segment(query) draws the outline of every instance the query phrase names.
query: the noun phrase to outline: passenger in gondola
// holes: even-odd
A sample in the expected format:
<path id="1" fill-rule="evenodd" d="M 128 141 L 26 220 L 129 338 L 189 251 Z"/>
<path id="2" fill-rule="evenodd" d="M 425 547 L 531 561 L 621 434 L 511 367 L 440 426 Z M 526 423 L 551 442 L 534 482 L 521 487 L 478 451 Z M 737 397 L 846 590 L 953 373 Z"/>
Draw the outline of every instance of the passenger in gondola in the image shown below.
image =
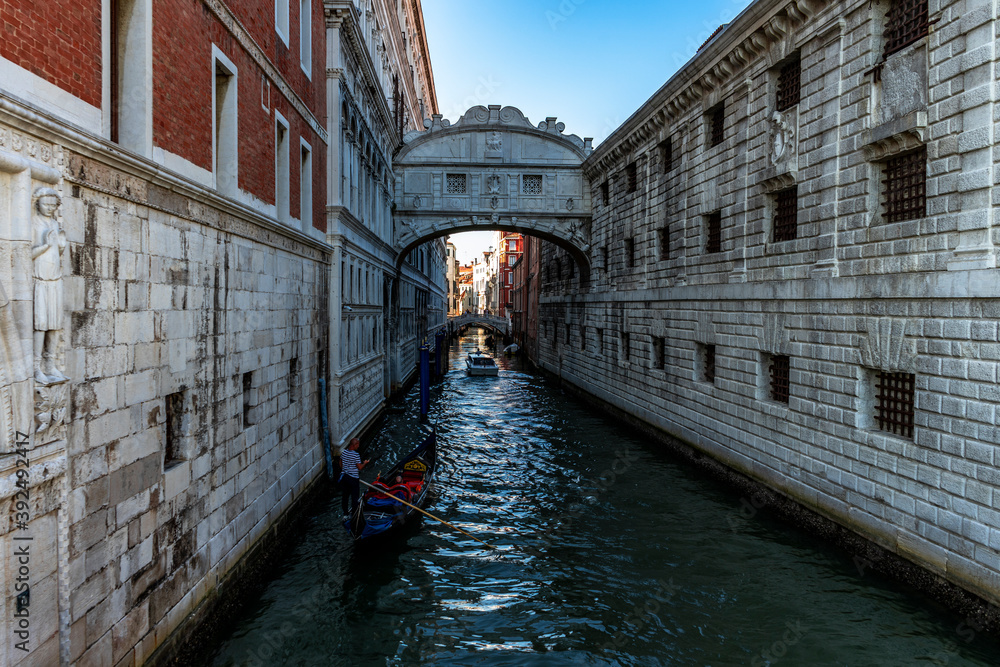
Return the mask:
<path id="1" fill-rule="evenodd" d="M 360 492 L 359 473 L 371 460 L 361 461 L 358 451 L 360 444 L 359 438 L 352 438 L 347 447 L 341 454 L 341 470 L 340 481 L 343 490 L 342 501 L 342 509 L 345 515 L 348 514 L 348 496 L 351 500 L 350 511 L 352 515 L 358 506 Z"/>

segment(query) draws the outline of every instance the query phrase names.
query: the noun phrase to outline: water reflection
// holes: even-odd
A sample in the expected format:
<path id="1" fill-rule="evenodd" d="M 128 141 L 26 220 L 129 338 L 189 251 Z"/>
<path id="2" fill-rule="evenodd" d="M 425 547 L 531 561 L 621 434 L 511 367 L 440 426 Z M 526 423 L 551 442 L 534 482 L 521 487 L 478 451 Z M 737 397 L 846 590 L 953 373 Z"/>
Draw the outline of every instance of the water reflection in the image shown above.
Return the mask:
<path id="1" fill-rule="evenodd" d="M 485 333 L 467 336 L 451 348 L 451 371 L 432 391 L 431 417 L 439 426 L 439 479 L 430 511 L 497 547 L 498 553 L 428 518 L 411 527 L 407 538 L 371 549 L 357 549 L 338 523 L 339 499 L 333 499 L 311 518 L 309 529 L 279 568 L 261 599 L 243 613 L 210 659 L 213 665 L 834 665 L 993 665 L 997 645 L 980 637 L 969 643 L 956 630 L 961 620 L 932 610 L 931 603 L 871 574 L 860 576 L 850 557 L 761 514 L 734 525 L 741 499 L 528 372 L 519 360 L 499 357 L 500 377 L 466 377 L 464 355 L 484 342 Z M 381 452 L 370 473 L 386 468 L 419 441 L 416 387 L 404 413 L 389 416 L 371 452 Z"/>

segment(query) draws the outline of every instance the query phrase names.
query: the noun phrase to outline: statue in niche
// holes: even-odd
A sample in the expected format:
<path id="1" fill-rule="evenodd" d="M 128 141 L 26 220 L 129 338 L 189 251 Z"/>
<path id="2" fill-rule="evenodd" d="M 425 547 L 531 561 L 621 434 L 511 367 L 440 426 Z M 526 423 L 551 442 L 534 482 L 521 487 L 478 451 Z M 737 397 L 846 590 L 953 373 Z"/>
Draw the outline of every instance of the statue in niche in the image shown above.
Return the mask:
<path id="1" fill-rule="evenodd" d="M 32 220 L 32 252 L 34 283 L 34 375 L 37 386 L 47 386 L 65 383 L 68 379 L 59 367 L 60 355 L 60 335 L 62 330 L 63 308 L 62 255 L 67 244 L 65 232 L 61 229 L 55 214 L 61 202 L 57 191 L 44 186 L 34 193 L 36 210 Z"/>
<path id="2" fill-rule="evenodd" d="M 500 152 L 502 148 L 502 134 L 497 131 L 492 131 L 489 135 L 486 142 L 486 150 L 489 152 Z"/>

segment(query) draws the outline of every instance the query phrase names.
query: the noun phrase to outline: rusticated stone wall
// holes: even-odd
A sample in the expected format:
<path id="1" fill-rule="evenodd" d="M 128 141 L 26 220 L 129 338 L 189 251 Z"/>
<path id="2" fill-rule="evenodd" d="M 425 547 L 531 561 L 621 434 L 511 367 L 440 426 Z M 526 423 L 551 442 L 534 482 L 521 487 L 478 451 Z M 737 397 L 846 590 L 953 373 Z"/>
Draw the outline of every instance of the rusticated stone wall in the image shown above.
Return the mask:
<path id="1" fill-rule="evenodd" d="M 885 57 L 890 2 L 760 1 L 746 10 L 594 152 L 585 164 L 595 204 L 590 285 L 568 271 L 569 257 L 547 244 L 544 252 L 539 341 L 540 365 L 614 406 L 987 600 L 1000 603 L 1000 389 L 1000 299 L 996 251 L 1000 236 L 995 217 L 998 165 L 996 3 L 988 0 L 930 0 L 929 33 Z M 896 221 L 888 216 L 887 165 L 924 152 L 914 183 L 925 182 L 924 208 Z M 895 431 L 877 418 L 880 373 L 913 376 L 912 432 Z M 787 239 L 775 234 L 780 198 L 795 187 L 796 233 Z M 799 62 L 801 95 L 779 111 L 777 100 L 782 70 Z M 788 402 L 775 390 L 774 363 L 788 358 Z M 719 247 L 712 248 L 711 224 L 719 220 Z M 713 119 L 721 109 L 721 136 L 713 137 Z"/>

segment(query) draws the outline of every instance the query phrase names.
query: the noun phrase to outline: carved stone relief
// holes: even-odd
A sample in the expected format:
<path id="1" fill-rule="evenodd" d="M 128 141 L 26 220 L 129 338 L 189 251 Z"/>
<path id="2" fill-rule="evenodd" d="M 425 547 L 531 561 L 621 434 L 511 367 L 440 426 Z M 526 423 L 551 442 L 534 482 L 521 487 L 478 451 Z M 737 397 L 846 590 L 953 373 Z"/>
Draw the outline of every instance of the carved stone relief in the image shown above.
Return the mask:
<path id="1" fill-rule="evenodd" d="M 770 157 L 772 164 L 776 165 L 788 159 L 794 152 L 794 146 L 795 130 L 792 126 L 791 119 L 781 112 L 775 112 L 771 118 L 772 131 L 771 150 Z"/>
<path id="2" fill-rule="evenodd" d="M 32 221 L 32 253 L 34 284 L 34 375 L 37 385 L 45 387 L 68 382 L 61 368 L 62 347 L 63 307 L 62 256 L 67 243 L 65 232 L 61 229 L 56 214 L 60 201 L 58 193 L 51 188 L 43 187 L 34 192 L 35 210 Z"/>
<path id="3" fill-rule="evenodd" d="M 863 318 L 859 324 L 859 330 L 864 332 L 859 342 L 859 355 L 861 365 L 874 369 L 895 372 L 915 372 L 916 362 L 916 348 L 915 341 L 905 337 L 905 320 L 897 318 Z"/>

